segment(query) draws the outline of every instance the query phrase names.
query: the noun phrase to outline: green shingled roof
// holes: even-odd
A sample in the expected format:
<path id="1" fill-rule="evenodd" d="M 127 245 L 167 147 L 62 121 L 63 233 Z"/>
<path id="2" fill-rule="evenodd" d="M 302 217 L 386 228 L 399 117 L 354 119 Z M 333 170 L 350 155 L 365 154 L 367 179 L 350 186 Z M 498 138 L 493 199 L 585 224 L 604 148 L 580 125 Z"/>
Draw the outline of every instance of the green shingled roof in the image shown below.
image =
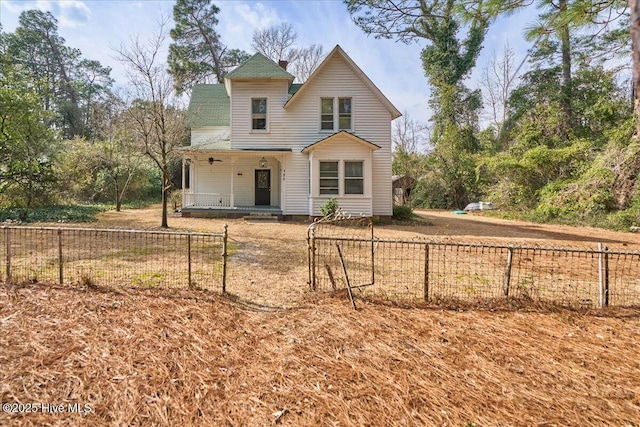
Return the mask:
<path id="1" fill-rule="evenodd" d="M 193 88 L 188 110 L 188 124 L 191 126 L 230 126 L 230 101 L 225 89 L 224 84 L 196 84 Z"/>
<path id="2" fill-rule="evenodd" d="M 298 89 L 302 88 L 302 84 L 298 83 L 294 83 L 293 85 L 292 83 L 288 91 L 289 95 L 292 95 L 296 93 Z"/>
<path id="3" fill-rule="evenodd" d="M 257 53 L 224 77 L 227 79 L 288 79 L 293 80 L 294 76 L 287 72 L 272 60 L 259 53 Z"/>

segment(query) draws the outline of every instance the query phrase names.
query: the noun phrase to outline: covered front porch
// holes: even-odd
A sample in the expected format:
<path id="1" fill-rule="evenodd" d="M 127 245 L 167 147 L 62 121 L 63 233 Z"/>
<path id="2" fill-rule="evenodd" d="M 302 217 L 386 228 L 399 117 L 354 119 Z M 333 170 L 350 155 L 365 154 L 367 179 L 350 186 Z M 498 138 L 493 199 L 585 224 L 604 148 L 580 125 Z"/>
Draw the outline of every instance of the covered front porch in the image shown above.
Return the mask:
<path id="1" fill-rule="evenodd" d="M 181 209 L 182 216 L 189 217 L 243 217 L 249 215 L 267 215 L 281 217 L 283 213 L 280 207 L 264 206 L 238 206 L 226 208 L 227 207 L 206 207 L 188 206 Z"/>
<path id="2" fill-rule="evenodd" d="M 282 202 L 283 198 L 281 180 L 283 159 L 290 150 L 218 150 L 184 149 L 182 160 L 182 214 L 186 216 L 198 216 L 207 214 L 232 215 L 242 215 L 256 213 L 282 215 Z"/>

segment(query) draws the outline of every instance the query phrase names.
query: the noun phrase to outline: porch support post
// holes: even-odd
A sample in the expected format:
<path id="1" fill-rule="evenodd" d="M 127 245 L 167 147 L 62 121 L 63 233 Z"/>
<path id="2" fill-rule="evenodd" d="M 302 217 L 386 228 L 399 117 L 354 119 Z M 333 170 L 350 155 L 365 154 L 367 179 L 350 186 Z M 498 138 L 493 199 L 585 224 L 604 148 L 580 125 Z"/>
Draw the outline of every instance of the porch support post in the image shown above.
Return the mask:
<path id="1" fill-rule="evenodd" d="M 230 207 L 233 208 L 235 207 L 234 194 L 234 174 L 235 176 L 234 165 L 236 160 L 236 156 L 231 159 L 231 170 L 230 195 Z"/>
<path id="2" fill-rule="evenodd" d="M 279 199 L 278 203 L 283 214 L 286 210 L 286 202 L 285 204 L 286 196 L 286 171 L 284 168 L 284 155 L 277 156 L 278 164 L 278 171 L 280 176 L 279 189 Z"/>
<path id="3" fill-rule="evenodd" d="M 182 193 L 181 191 L 182 199 L 181 207 L 182 209 L 185 205 L 185 199 L 186 179 L 186 160 L 183 156 L 182 159 Z"/>

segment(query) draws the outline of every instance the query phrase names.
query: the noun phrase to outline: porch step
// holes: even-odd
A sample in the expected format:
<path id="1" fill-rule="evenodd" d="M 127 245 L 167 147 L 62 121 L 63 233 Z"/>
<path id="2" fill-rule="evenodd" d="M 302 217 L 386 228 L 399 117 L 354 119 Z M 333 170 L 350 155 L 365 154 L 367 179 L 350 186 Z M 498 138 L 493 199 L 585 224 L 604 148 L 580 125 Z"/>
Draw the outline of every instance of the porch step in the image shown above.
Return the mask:
<path id="1" fill-rule="evenodd" d="M 242 218 L 246 221 L 253 222 L 278 222 L 278 216 L 270 213 L 252 213 Z"/>

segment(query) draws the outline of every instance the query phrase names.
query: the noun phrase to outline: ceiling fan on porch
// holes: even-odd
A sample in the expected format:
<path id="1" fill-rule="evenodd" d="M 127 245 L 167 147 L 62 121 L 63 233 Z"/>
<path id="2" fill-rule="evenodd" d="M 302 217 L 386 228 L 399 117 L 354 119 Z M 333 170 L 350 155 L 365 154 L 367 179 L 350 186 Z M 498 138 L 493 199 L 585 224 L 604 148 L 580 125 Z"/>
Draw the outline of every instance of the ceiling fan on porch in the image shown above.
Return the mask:
<path id="1" fill-rule="evenodd" d="M 213 165 L 214 162 L 222 162 L 222 160 L 220 159 L 216 159 L 213 157 L 209 157 L 208 160 L 209 164 L 212 165 Z"/>

